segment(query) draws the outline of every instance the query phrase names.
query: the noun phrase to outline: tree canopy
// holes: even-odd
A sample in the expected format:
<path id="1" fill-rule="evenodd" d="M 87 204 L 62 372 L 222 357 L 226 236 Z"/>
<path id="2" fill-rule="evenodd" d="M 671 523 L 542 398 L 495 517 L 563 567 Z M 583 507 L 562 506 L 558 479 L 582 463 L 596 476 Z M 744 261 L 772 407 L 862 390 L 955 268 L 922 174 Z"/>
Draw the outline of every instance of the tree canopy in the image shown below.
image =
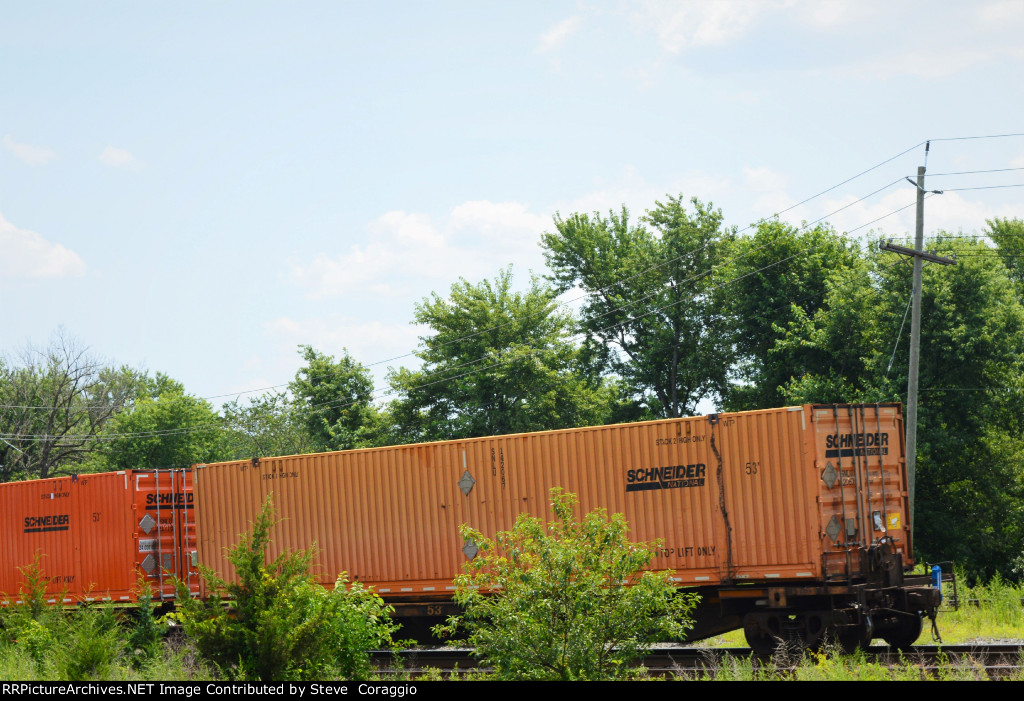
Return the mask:
<path id="1" fill-rule="evenodd" d="M 297 373 L 289 388 L 297 403 L 301 418 L 310 439 L 312 449 L 316 451 L 344 450 L 367 445 L 378 420 L 378 414 L 372 403 L 373 393 L 373 382 L 368 370 L 349 355 L 345 349 L 337 360 L 307 345 L 299 347 L 306 364 Z"/>
<path id="2" fill-rule="evenodd" d="M 511 269 L 504 269 L 496 279 L 473 284 L 464 279 L 453 285 L 447 299 L 435 294 L 416 305 L 415 322 L 429 327 L 433 334 L 421 338 L 422 348 L 416 353 L 423 363 L 419 370 L 398 369 L 389 378 L 397 398 L 392 402 L 390 418 L 397 442 L 447 439 L 561 428 L 601 423 L 611 410 L 615 390 L 605 386 L 587 362 L 587 358 L 573 338 L 574 322 L 568 313 L 557 309 L 554 291 L 534 277 L 526 291 L 513 292 Z"/>
<path id="3" fill-rule="evenodd" d="M 735 232 L 723 226 L 721 211 L 692 198 L 688 212 L 681 197 L 668 197 L 633 225 L 626 207 L 603 218 L 599 213 L 555 216 L 555 232 L 542 234 L 542 243 L 552 279 L 560 293 L 577 285 L 588 294 L 580 312 L 580 325 L 590 340 L 598 345 L 607 370 L 621 378 L 646 407 L 651 417 L 675 417 L 695 413 L 697 403 L 705 397 L 725 397 L 734 354 L 729 338 L 722 286 L 726 273 L 725 262 L 735 246 Z"/>

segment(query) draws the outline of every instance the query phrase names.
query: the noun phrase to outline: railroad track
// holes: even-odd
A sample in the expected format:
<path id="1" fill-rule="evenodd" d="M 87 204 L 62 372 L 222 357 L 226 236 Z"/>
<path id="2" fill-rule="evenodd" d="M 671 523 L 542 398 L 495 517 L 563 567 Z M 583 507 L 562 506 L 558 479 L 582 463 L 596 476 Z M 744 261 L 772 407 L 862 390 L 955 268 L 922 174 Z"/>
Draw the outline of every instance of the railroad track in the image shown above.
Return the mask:
<path id="1" fill-rule="evenodd" d="M 1020 671 L 1024 662 L 1024 643 L 1006 643 L 988 644 L 978 643 L 966 645 L 920 645 L 901 653 L 886 646 L 871 646 L 863 652 L 866 661 L 894 667 L 911 664 L 920 668 L 922 676 L 936 676 L 941 667 L 974 670 L 991 678 L 1001 678 Z M 747 659 L 751 657 L 751 650 L 745 647 L 717 648 L 673 646 L 661 646 L 652 650 L 641 662 L 652 676 L 691 678 L 701 678 L 711 675 L 731 658 Z M 437 670 L 443 675 L 455 674 L 471 677 L 487 670 L 478 666 L 470 648 L 418 648 L 400 651 L 397 662 L 392 654 L 380 652 L 373 661 L 383 674 L 408 675 L 414 679 L 430 670 Z M 794 671 L 800 660 L 800 653 L 788 655 L 782 653 L 769 660 L 753 660 L 752 665 L 784 676 Z"/>

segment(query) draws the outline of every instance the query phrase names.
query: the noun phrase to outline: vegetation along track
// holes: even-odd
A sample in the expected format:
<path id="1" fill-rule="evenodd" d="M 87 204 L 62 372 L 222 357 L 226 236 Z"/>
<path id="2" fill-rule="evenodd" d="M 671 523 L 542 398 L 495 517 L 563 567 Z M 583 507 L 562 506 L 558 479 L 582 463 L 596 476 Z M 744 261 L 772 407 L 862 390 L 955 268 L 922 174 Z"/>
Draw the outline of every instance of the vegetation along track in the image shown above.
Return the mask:
<path id="1" fill-rule="evenodd" d="M 1024 660 L 1024 643 L 978 643 L 958 645 L 919 645 L 902 652 L 883 646 L 871 646 L 863 651 L 864 661 L 889 666 L 911 664 L 920 668 L 922 675 L 938 676 L 939 667 L 969 667 L 994 679 L 1020 673 Z M 652 676 L 669 677 L 699 677 L 713 674 L 727 658 L 748 659 L 753 653 L 746 647 L 715 648 L 697 647 L 663 646 L 654 648 L 644 657 L 642 664 Z M 390 652 L 380 651 L 374 657 L 373 662 L 383 674 L 408 674 L 414 678 L 434 669 L 446 676 L 454 672 L 470 676 L 487 671 L 478 666 L 470 648 L 439 647 L 402 650 L 398 655 L 400 664 Z M 754 663 L 781 675 L 794 671 L 802 656 L 798 652 L 793 655 L 778 654 L 770 659 L 754 659 Z"/>

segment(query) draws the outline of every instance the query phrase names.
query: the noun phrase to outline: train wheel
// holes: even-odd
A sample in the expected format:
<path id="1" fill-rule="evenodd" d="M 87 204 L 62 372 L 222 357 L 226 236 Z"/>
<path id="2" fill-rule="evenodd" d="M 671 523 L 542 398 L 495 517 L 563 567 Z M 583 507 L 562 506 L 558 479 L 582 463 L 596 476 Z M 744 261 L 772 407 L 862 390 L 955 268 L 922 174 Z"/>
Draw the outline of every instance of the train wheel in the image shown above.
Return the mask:
<path id="1" fill-rule="evenodd" d="M 843 653 L 849 655 L 854 653 L 860 648 L 867 648 L 874 636 L 874 627 L 871 617 L 864 615 L 860 622 L 854 625 L 829 625 L 828 639 L 837 644 Z"/>
<path id="2" fill-rule="evenodd" d="M 745 637 L 748 645 L 756 656 L 761 657 L 769 657 L 773 655 L 779 645 L 779 640 L 770 636 L 759 632 L 755 632 L 745 629 Z"/>
<path id="3" fill-rule="evenodd" d="M 923 628 L 922 619 L 919 613 L 909 615 L 901 616 L 899 624 L 884 631 L 882 635 L 883 639 L 892 647 L 902 650 L 909 649 L 920 636 Z"/>
<path id="4" fill-rule="evenodd" d="M 748 615 L 744 621 L 744 633 L 746 641 L 754 654 L 760 657 L 772 656 L 781 644 L 779 618 L 771 616 Z"/>
<path id="5" fill-rule="evenodd" d="M 835 640 L 843 654 L 851 655 L 861 648 L 865 648 L 870 644 L 871 638 L 865 629 L 861 627 L 851 631 L 846 631 L 836 634 L 833 639 Z"/>

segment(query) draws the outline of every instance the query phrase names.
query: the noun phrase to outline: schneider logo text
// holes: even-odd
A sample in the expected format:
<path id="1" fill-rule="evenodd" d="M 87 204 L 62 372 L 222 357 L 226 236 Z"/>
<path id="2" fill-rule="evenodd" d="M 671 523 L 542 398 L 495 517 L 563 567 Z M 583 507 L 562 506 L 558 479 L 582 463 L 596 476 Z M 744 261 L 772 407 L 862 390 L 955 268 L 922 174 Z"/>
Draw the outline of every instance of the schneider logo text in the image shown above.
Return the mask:
<path id="1" fill-rule="evenodd" d="M 706 465 L 702 463 L 692 464 L 627 470 L 626 492 L 704 486 L 706 474 Z"/>
<path id="2" fill-rule="evenodd" d="M 55 514 L 53 515 L 24 517 L 24 532 L 26 533 L 69 530 L 69 514 Z"/>

